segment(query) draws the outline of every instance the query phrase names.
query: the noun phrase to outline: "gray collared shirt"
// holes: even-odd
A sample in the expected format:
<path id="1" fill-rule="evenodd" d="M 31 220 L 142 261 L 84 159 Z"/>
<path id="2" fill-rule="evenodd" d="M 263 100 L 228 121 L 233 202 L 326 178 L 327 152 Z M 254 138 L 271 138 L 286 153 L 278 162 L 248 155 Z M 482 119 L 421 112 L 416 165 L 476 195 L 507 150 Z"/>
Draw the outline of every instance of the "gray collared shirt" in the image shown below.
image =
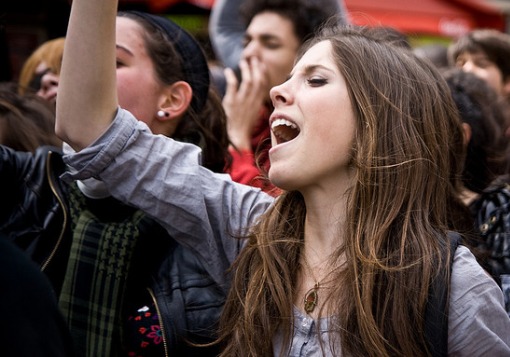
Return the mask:
<path id="1" fill-rule="evenodd" d="M 464 356 L 468 357 L 477 356 L 510 356 L 510 321 L 507 317 L 503 305 L 503 296 L 501 290 L 496 284 L 479 265 L 469 249 L 463 246 L 459 246 L 454 256 L 451 281 L 451 292 L 449 305 L 448 356 Z M 294 357 L 317 356 L 338 357 L 342 356 L 341 347 L 336 339 L 332 347 L 328 338 L 328 318 L 322 318 L 316 321 L 294 306 L 294 335 L 290 351 L 284 355 Z M 282 348 L 281 335 L 277 335 L 273 341 L 274 356 L 279 356 Z"/>

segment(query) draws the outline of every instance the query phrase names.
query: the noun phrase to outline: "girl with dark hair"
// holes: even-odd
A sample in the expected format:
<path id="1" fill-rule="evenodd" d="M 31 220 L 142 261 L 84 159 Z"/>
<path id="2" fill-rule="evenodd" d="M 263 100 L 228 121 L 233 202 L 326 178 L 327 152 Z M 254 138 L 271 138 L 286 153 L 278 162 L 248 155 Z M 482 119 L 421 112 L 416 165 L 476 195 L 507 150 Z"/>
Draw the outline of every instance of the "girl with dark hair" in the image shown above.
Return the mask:
<path id="1" fill-rule="evenodd" d="M 467 144 L 466 161 L 463 171 L 462 180 L 466 190 L 464 200 L 468 205 L 479 194 L 483 192 L 495 179 L 504 175 L 508 172 L 510 143 L 505 136 L 505 130 L 510 124 L 506 104 L 502 99 L 488 83 L 471 72 L 466 72 L 459 68 L 452 68 L 444 72 L 444 76 L 450 89 L 462 122 Z"/>
<path id="2" fill-rule="evenodd" d="M 510 218 L 510 190 L 508 174 L 510 151 L 510 143 L 505 135 L 505 131 L 508 126 L 508 112 L 505 108 L 506 104 L 502 99 L 488 83 L 474 74 L 455 67 L 443 73 L 450 88 L 464 127 L 467 146 L 466 161 L 462 176 L 464 188 L 461 196 L 465 204 L 470 208 L 474 221 L 474 229 L 480 236 L 475 237 L 473 244 L 477 251 L 482 263 L 498 282 L 505 293 L 505 308 L 510 316 L 510 246 L 509 228 Z"/>
<path id="3" fill-rule="evenodd" d="M 50 278 L 59 297 L 59 305 L 69 326 L 78 356 L 110 356 L 135 354 L 166 355 L 217 355 L 217 347 L 195 349 L 192 343 L 207 343 L 215 339 L 219 316 L 227 291 L 213 278 L 199 256 L 173 240 L 159 224 L 141 211 L 125 205 L 111 197 L 108 188 L 94 177 L 67 185 L 59 179 L 65 168 L 60 149 L 47 147 L 39 148 L 34 155 L 16 152 L 0 146 L 0 184 L 11 191 L 0 210 L 0 230 L 31 256 Z M 122 106 L 136 114 L 138 119 L 146 123 L 152 132 L 201 147 L 202 155 L 196 162 L 215 172 L 222 173 L 229 163 L 228 144 L 224 113 L 219 99 L 211 88 L 207 62 L 200 46 L 190 34 L 166 18 L 139 12 L 120 13 L 115 24 L 106 33 L 116 39 L 109 50 L 112 72 L 108 73 L 109 83 L 104 88 L 98 87 L 92 96 L 109 98 L 111 89 Z M 72 69 L 84 77 L 75 84 L 79 89 L 81 81 L 96 81 L 101 73 L 87 73 L 78 65 Z M 192 224 L 175 217 L 185 232 Z M 85 111 L 94 116 L 94 108 L 76 107 L 76 112 Z M 73 153 L 71 147 L 64 144 L 64 152 Z M 81 53 L 90 58 L 96 57 L 91 53 Z"/>

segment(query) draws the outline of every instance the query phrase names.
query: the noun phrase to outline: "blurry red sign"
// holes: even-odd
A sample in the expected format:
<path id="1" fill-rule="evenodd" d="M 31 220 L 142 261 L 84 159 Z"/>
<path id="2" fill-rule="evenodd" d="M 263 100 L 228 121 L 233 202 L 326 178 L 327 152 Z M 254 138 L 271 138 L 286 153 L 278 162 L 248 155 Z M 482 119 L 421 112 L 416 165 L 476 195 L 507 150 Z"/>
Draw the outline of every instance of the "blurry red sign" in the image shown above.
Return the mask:
<path id="1" fill-rule="evenodd" d="M 475 28 L 493 28 L 503 31 L 505 30 L 505 19 L 501 11 L 489 5 L 486 1 L 480 0 L 344 0 L 351 22 L 358 25 L 392 27 L 405 33 L 438 35 L 452 37 L 458 37 Z"/>
<path id="2" fill-rule="evenodd" d="M 188 3 L 193 5 L 199 7 L 207 9 L 211 9 L 214 3 L 214 0 L 146 0 L 152 12 L 159 12 L 164 11 L 174 5 L 181 3 Z"/>

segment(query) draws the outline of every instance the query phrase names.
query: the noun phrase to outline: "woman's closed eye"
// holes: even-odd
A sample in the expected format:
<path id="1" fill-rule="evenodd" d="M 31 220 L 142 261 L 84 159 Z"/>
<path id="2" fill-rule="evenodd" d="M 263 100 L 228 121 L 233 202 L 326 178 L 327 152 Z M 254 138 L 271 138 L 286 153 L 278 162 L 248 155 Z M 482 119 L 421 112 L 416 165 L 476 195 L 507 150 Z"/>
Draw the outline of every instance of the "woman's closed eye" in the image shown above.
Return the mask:
<path id="1" fill-rule="evenodd" d="M 484 59 L 479 59 L 475 61 L 475 65 L 478 67 L 483 68 L 487 68 L 494 64 L 493 63 L 487 59 L 483 58 Z"/>
<path id="2" fill-rule="evenodd" d="M 311 86 L 313 87 L 317 87 L 325 85 L 327 82 L 328 81 L 324 78 L 320 77 L 312 77 L 307 79 L 307 83 Z"/>
<path id="3" fill-rule="evenodd" d="M 263 41 L 262 44 L 265 48 L 269 49 L 274 50 L 278 49 L 282 47 L 282 45 L 280 42 L 270 39 Z"/>

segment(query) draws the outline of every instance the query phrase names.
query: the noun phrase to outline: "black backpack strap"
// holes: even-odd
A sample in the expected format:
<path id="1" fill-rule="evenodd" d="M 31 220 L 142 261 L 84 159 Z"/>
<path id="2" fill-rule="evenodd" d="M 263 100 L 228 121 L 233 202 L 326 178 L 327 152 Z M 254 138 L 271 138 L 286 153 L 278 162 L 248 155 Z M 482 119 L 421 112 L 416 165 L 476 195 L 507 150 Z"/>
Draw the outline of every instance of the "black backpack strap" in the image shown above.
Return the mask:
<path id="1" fill-rule="evenodd" d="M 445 274 L 439 274 L 430 286 L 429 295 L 425 311 L 424 332 L 427 344 L 432 357 L 440 357 L 447 356 L 448 334 L 448 304 L 449 280 L 447 283 Z M 461 240 L 461 236 L 455 232 L 448 232 L 450 244 L 450 276 L 452 267 L 453 259 L 456 250 Z"/>

